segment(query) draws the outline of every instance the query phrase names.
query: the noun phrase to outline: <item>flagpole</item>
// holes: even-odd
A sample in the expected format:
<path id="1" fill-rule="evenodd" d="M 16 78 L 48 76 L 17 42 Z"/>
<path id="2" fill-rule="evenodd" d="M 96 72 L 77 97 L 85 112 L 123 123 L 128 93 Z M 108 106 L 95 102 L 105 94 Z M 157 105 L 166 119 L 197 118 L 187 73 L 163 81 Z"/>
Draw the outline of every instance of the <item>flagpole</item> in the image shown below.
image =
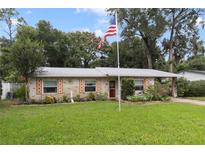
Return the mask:
<path id="1" fill-rule="evenodd" d="M 121 111 L 121 89 L 120 74 L 120 67 L 119 52 L 119 44 L 118 29 L 118 22 L 117 18 L 118 20 L 117 11 L 116 9 L 115 19 L 116 21 L 116 32 L 117 46 L 117 56 L 118 70 L 118 98 L 119 112 Z"/>

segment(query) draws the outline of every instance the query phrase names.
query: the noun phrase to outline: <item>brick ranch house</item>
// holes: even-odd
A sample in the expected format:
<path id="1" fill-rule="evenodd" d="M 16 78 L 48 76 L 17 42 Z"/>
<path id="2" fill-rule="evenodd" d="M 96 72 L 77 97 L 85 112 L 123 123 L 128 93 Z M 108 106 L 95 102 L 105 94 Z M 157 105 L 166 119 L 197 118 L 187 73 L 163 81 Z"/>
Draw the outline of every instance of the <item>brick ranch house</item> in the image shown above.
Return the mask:
<path id="1" fill-rule="evenodd" d="M 116 68 L 107 67 L 85 68 L 68 68 L 46 67 L 40 67 L 33 77 L 29 79 L 29 98 L 35 101 L 39 101 L 43 100 L 47 96 L 54 96 L 60 100 L 64 95 L 70 98 L 71 94 L 75 98 L 78 94 L 82 98 L 86 97 L 88 93 L 92 92 L 95 93 L 103 93 L 107 95 L 108 99 L 117 99 L 118 93 L 118 81 L 117 83 L 118 69 Z M 121 81 L 124 78 L 130 78 L 134 80 L 135 86 L 135 94 L 137 94 L 151 85 L 154 85 L 155 78 L 172 78 L 172 96 L 176 98 L 176 86 L 175 82 L 178 75 L 176 74 L 150 69 L 138 69 L 120 68 L 119 73 L 121 77 Z"/>

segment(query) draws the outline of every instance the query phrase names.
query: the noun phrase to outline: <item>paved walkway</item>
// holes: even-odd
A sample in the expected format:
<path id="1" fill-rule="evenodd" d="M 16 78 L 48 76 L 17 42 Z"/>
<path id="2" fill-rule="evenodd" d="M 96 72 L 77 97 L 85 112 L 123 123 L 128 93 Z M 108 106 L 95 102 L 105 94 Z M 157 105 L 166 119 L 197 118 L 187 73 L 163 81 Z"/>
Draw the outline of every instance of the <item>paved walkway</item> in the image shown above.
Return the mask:
<path id="1" fill-rule="evenodd" d="M 172 98 L 170 99 L 174 102 L 187 103 L 198 105 L 205 105 L 205 101 L 194 100 L 190 99 L 182 98 Z"/>

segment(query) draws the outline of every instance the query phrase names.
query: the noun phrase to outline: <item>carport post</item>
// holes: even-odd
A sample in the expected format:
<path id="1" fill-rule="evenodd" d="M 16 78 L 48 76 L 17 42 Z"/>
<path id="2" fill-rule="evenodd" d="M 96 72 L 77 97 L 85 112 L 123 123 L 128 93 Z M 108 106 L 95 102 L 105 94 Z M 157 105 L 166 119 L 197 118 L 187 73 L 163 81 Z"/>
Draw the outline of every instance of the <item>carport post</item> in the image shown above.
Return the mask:
<path id="1" fill-rule="evenodd" d="M 176 77 L 172 77 L 172 97 L 177 97 L 177 88 L 176 84 L 177 78 Z"/>

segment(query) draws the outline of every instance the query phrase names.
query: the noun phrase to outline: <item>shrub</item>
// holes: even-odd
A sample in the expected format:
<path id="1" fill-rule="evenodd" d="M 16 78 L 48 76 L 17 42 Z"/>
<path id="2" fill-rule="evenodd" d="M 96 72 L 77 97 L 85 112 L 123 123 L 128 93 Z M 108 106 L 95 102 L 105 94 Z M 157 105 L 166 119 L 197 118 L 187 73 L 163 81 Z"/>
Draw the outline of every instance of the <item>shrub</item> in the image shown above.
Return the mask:
<path id="1" fill-rule="evenodd" d="M 95 94 L 91 92 L 89 94 L 88 92 L 87 99 L 88 101 L 92 101 L 96 99 L 95 96 Z"/>
<path id="2" fill-rule="evenodd" d="M 15 97 L 21 99 L 21 100 L 25 100 L 25 85 L 22 86 L 15 91 L 14 93 Z"/>
<path id="3" fill-rule="evenodd" d="M 64 94 L 63 99 L 63 101 L 66 102 L 68 101 L 67 95 L 66 97 Z"/>
<path id="4" fill-rule="evenodd" d="M 57 103 L 57 100 L 55 96 L 46 96 L 44 102 L 46 104 L 50 104 Z"/>
<path id="5" fill-rule="evenodd" d="M 96 95 L 96 100 L 104 101 L 107 100 L 107 94 L 105 93 L 100 93 Z"/>
<path id="6" fill-rule="evenodd" d="M 132 102 L 144 101 L 148 101 L 149 100 L 147 96 L 143 94 L 142 95 L 132 96 L 128 96 L 127 99 L 128 100 Z"/>
<path id="7" fill-rule="evenodd" d="M 166 82 L 163 84 L 157 81 L 156 81 L 154 86 L 154 90 L 153 88 L 152 92 L 154 96 L 154 98 L 152 99 L 157 100 L 162 100 L 163 97 L 167 97 L 171 94 L 169 82 Z M 149 87 L 148 90 L 149 92 Z"/>
<path id="8" fill-rule="evenodd" d="M 146 89 L 143 93 L 143 94 L 135 96 L 128 96 L 127 98 L 128 100 L 133 102 L 142 101 L 154 101 L 152 100 L 159 101 L 164 101 L 169 100 L 169 88 L 167 88 L 167 84 L 162 84 L 158 82 L 155 82 L 155 86 L 149 86 L 148 89 Z"/>
<path id="9" fill-rule="evenodd" d="M 189 96 L 197 96 L 195 97 L 200 96 L 205 96 L 205 80 L 200 80 L 198 81 L 194 81 L 190 82 L 189 89 L 186 95 Z"/>
<path id="10" fill-rule="evenodd" d="M 128 79 L 124 79 L 123 81 L 122 79 L 122 83 L 121 90 L 122 88 L 121 95 L 122 99 L 125 99 L 123 100 L 127 99 L 127 96 L 131 96 L 134 95 L 135 88 L 134 85 L 134 80 Z"/>
<path id="11" fill-rule="evenodd" d="M 184 78 L 179 78 L 177 81 L 177 95 L 180 97 L 188 96 L 190 94 L 188 94 L 190 87 L 190 81 L 189 81 Z"/>
<path id="12" fill-rule="evenodd" d="M 73 98 L 74 101 L 79 102 L 81 101 L 80 94 L 77 94 L 76 97 Z"/>

